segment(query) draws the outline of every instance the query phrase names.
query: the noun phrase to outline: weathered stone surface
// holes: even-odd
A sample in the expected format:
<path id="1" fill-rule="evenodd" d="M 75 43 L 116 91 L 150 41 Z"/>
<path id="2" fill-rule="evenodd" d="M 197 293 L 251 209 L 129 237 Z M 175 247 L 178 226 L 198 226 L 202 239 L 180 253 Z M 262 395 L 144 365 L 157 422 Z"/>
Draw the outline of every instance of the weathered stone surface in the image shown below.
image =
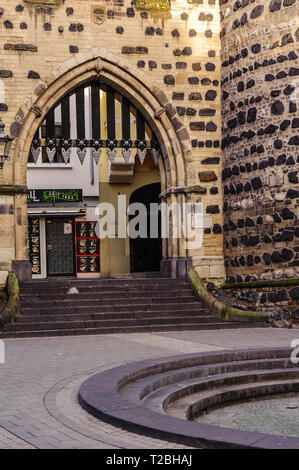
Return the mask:
<path id="1" fill-rule="evenodd" d="M 192 54 L 192 48 L 190 47 L 185 47 L 182 51 L 182 55 L 187 56 L 193 55 Z"/>
<path id="2" fill-rule="evenodd" d="M 214 101 L 217 95 L 217 92 L 214 90 L 208 90 L 205 95 L 205 100 L 210 101 Z"/>
<path id="3" fill-rule="evenodd" d="M 222 229 L 220 225 L 219 224 L 215 224 L 214 223 L 213 228 L 212 230 L 214 234 L 220 234 L 222 233 Z"/>
<path id="4" fill-rule="evenodd" d="M 28 78 L 39 79 L 40 77 L 39 73 L 31 70 L 28 73 Z"/>
<path id="5" fill-rule="evenodd" d="M 261 50 L 261 44 L 257 43 L 255 45 L 254 43 L 251 47 L 251 51 L 255 54 L 259 53 Z"/>
<path id="6" fill-rule="evenodd" d="M 290 295 L 292 299 L 297 300 L 299 299 L 299 287 L 293 287 L 290 291 Z"/>
<path id="7" fill-rule="evenodd" d="M 78 53 L 79 51 L 78 47 L 73 45 L 70 45 L 69 48 L 70 53 Z"/>
<path id="8" fill-rule="evenodd" d="M 172 95 L 172 99 L 175 100 L 183 100 L 184 98 L 184 93 L 182 92 L 174 92 Z"/>
<path id="9" fill-rule="evenodd" d="M 216 110 L 215 109 L 207 108 L 203 108 L 199 110 L 199 115 L 202 116 L 214 116 L 216 114 Z"/>
<path id="10" fill-rule="evenodd" d="M 9 70 L 0 70 L 0 78 L 9 78 L 13 76 L 13 72 Z"/>
<path id="11" fill-rule="evenodd" d="M 217 205 L 210 205 L 206 207 L 206 213 L 209 214 L 216 214 L 220 213 L 219 206 Z"/>
<path id="12" fill-rule="evenodd" d="M 283 101 L 277 100 L 273 102 L 271 106 L 271 113 L 275 115 L 279 115 L 283 114 L 284 110 L 284 106 L 282 102 Z"/>
<path id="13" fill-rule="evenodd" d="M 72 74 L 72 68 L 79 70 L 78 65 L 93 77 L 97 68 L 88 68 L 92 55 L 102 57 L 102 61 L 121 71 L 119 79 L 123 80 L 122 74 L 127 74 L 128 82 L 137 80 L 136 103 L 144 81 L 147 95 L 152 93 L 162 107 L 166 121 L 173 128 L 166 130 L 180 142 L 171 141 L 174 152 L 183 150 L 183 155 L 171 162 L 165 159 L 167 185 L 175 185 L 176 175 L 168 175 L 169 167 L 182 174 L 181 162 L 185 162 L 185 180 L 196 178 L 198 173 L 209 168 L 215 169 L 215 181 L 221 172 L 220 147 L 223 154 L 223 186 L 206 181 L 206 195 L 201 195 L 204 208 L 218 206 L 219 212 L 213 213 L 213 228 L 206 231 L 203 252 L 208 255 L 215 250 L 221 256 L 223 241 L 221 235 L 214 246 L 215 222 L 220 226 L 224 214 L 225 254 L 228 275 L 237 268 L 236 278 L 260 277 L 266 267 L 263 256 L 266 245 L 270 258 L 276 250 L 283 260 L 278 263 L 298 263 L 298 253 L 295 249 L 298 196 L 298 121 L 296 103 L 290 99 L 294 91 L 293 83 L 298 76 L 296 43 L 299 39 L 299 32 L 295 23 L 295 0 L 258 1 L 244 0 L 222 0 L 221 26 L 216 7 L 211 9 L 212 2 L 192 0 L 189 6 L 171 5 L 171 10 L 165 14 L 136 10 L 135 4 L 92 2 L 91 11 L 73 0 L 69 0 L 57 8 L 44 2 L 18 9 L 17 2 L 6 2 L 2 23 L 9 39 L 0 52 L 2 69 L 12 71 L 12 75 L 2 77 L 5 88 L 5 103 L 0 104 L 0 111 L 9 111 L 5 117 L 14 135 L 18 135 L 27 113 L 18 116 L 18 109 L 25 103 L 29 110 L 39 95 L 45 93 L 45 104 L 50 97 L 51 78 L 56 77 L 58 87 L 60 72 Z M 40 77 L 46 82 L 46 88 L 32 89 L 32 80 Z M 272 272 L 272 260 L 268 268 L 272 275 L 286 277 L 280 265 Z M 34 18 L 42 33 L 40 39 L 35 33 Z M 3 20 L 13 23 L 14 29 L 6 29 Z M 19 89 L 22 100 L 14 110 Z M 285 261 L 290 255 L 284 248 L 295 254 L 290 260 Z M 19 26 L 22 20 L 26 21 L 26 29 Z M 201 40 L 204 44 L 204 48 L 197 47 Z M 222 31 L 220 44 L 218 30 Z M 67 35 L 74 39 L 68 42 Z M 15 67 L 20 62 L 25 66 Z M 223 207 L 221 200 L 224 191 Z M 294 269 L 297 265 L 286 267 Z"/>
<path id="14" fill-rule="evenodd" d="M 123 46 L 122 49 L 122 54 L 146 54 L 148 53 L 148 49 L 147 47 L 139 46 L 135 47 Z"/>
<path id="15" fill-rule="evenodd" d="M 269 8 L 270 12 L 274 12 L 280 10 L 281 8 L 282 1 L 280 0 L 271 0 L 269 6 Z"/>
<path id="16" fill-rule="evenodd" d="M 201 64 L 199 63 L 193 63 L 192 65 L 192 69 L 195 71 L 200 71 L 201 69 Z"/>
<path id="17" fill-rule="evenodd" d="M 193 92 L 195 93 L 191 93 L 188 98 L 190 100 L 201 100 L 202 98 L 201 94 L 198 92 Z"/>
<path id="18" fill-rule="evenodd" d="M 148 63 L 150 69 L 158 68 L 157 67 L 157 62 L 152 60 L 151 59 Z"/>
<path id="19" fill-rule="evenodd" d="M 220 158 L 218 157 L 210 157 L 203 159 L 201 163 L 204 164 L 213 164 L 213 165 L 221 163 L 220 162 Z"/>
<path id="20" fill-rule="evenodd" d="M 217 126 L 213 121 L 209 121 L 206 125 L 206 131 L 211 132 L 215 132 L 217 130 Z"/>
<path id="21" fill-rule="evenodd" d="M 262 5 L 256 5 L 258 6 L 254 7 L 250 14 L 250 18 L 253 19 L 255 19 L 262 15 L 264 11 L 264 6 Z"/>
<path id="22" fill-rule="evenodd" d="M 283 36 L 281 41 L 281 45 L 284 46 L 287 44 L 293 43 L 294 41 L 294 40 L 291 33 L 288 33 Z"/>
<path id="23" fill-rule="evenodd" d="M 286 207 L 284 207 L 282 211 L 282 216 L 283 220 L 293 220 L 295 216 L 294 212 L 289 209 Z"/>
<path id="24" fill-rule="evenodd" d="M 199 78 L 197 77 L 189 77 L 188 79 L 188 83 L 192 85 L 198 85 L 199 81 Z"/>
<path id="25" fill-rule="evenodd" d="M 190 116 L 194 116 L 196 114 L 196 110 L 194 108 L 188 107 L 186 111 L 186 115 Z"/>
<path id="26" fill-rule="evenodd" d="M 193 131 L 204 131 L 205 129 L 205 123 L 203 122 L 191 122 L 190 125 L 190 130 Z"/>
<path id="27" fill-rule="evenodd" d="M 201 171 L 203 172 L 199 172 L 198 175 L 201 182 L 208 182 L 215 181 L 217 180 L 217 176 L 214 171 Z"/>
<path id="28" fill-rule="evenodd" d="M 215 64 L 214 64 L 210 62 L 209 62 L 205 64 L 205 67 L 206 71 L 215 71 L 216 67 Z"/>

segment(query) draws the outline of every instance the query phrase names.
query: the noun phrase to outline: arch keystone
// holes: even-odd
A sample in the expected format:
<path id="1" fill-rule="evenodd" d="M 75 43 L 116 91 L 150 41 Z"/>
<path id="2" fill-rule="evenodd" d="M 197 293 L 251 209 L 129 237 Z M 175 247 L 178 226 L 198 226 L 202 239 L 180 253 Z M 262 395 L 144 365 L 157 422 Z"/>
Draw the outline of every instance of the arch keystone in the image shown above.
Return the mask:
<path id="1" fill-rule="evenodd" d="M 103 62 L 101 58 L 98 58 L 96 61 L 95 65 L 95 69 L 98 75 L 99 73 L 100 75 L 100 73 L 102 70 L 104 66 Z"/>

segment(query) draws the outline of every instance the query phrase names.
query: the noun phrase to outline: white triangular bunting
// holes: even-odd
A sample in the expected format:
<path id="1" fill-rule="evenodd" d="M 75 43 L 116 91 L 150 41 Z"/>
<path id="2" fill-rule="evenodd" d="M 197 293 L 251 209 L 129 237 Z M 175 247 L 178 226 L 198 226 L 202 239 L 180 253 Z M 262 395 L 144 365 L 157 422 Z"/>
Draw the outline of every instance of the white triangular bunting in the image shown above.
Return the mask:
<path id="1" fill-rule="evenodd" d="M 77 154 L 79 158 L 81 165 L 83 165 L 84 161 L 85 158 L 87 153 L 87 149 L 85 148 L 82 149 L 82 150 L 79 148 L 77 148 Z"/>
<path id="2" fill-rule="evenodd" d="M 92 154 L 96 164 L 97 166 L 102 152 L 102 149 L 100 148 L 96 150 L 95 148 L 92 148 Z"/>

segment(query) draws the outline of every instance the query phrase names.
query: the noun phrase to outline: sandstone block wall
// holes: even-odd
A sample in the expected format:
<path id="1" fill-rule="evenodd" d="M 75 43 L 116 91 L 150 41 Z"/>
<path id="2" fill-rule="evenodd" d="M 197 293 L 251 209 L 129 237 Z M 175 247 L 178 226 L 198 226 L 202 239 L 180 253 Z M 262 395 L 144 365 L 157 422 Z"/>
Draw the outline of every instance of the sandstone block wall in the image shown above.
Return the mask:
<path id="1" fill-rule="evenodd" d="M 298 133 L 299 83 L 298 43 L 299 39 L 298 4 L 297 0 L 221 0 L 222 80 L 222 128 L 223 168 L 222 177 L 224 197 L 224 213 L 225 259 L 228 281 L 246 281 L 257 279 L 298 278 L 299 270 L 299 208 L 299 189 L 298 180 L 299 157 L 298 153 L 299 137 Z"/>
<path id="2" fill-rule="evenodd" d="M 53 69 L 68 60 L 73 59 L 97 46 L 104 46 L 119 57 L 128 59 L 144 76 L 153 78 L 168 97 L 174 109 L 167 110 L 178 129 L 184 125 L 189 132 L 192 163 L 197 185 L 201 188 L 193 198 L 204 203 L 204 213 L 211 215 L 211 226 L 204 230 L 203 247 L 191 253 L 196 267 L 203 277 L 224 277 L 223 260 L 223 234 L 227 274 L 228 278 L 241 280 L 298 277 L 298 190 L 298 104 L 295 97 L 298 84 L 298 0 L 221 0 L 220 11 L 218 0 L 172 0 L 169 10 L 147 10 L 147 1 L 115 0 L 110 1 L 94 0 L 11 0 L 0 5 L 0 114 L 11 134 L 18 138 L 24 117 L 20 109 L 29 99 L 37 85 L 51 75 Z M 7 271 L 15 257 L 16 235 L 26 244 L 26 234 L 23 228 L 26 224 L 25 197 L 0 194 L 1 219 L 8 222 L 0 239 L 0 271 Z M 14 185 L 13 161 L 5 162 L 0 186 Z M 222 147 L 224 161 L 222 174 Z"/>
<path id="3" fill-rule="evenodd" d="M 198 263 L 199 270 L 205 276 L 224 277 L 222 239 L 221 150 L 220 41 L 220 21 L 218 0 L 172 0 L 169 11 L 147 10 L 147 1 L 139 2 L 128 0 L 69 0 L 59 1 L 10 0 L 0 5 L 0 114 L 6 125 L 6 130 L 18 138 L 24 116 L 20 110 L 38 83 L 46 79 L 55 67 L 80 53 L 87 53 L 92 47 L 104 46 L 119 57 L 128 59 L 144 76 L 153 78 L 171 101 L 177 117 L 176 127 L 185 126 L 189 132 L 192 155 L 197 182 L 202 188 L 197 199 L 203 201 L 205 214 L 211 214 L 211 227 L 205 230 L 203 247 L 193 254 L 204 260 L 204 264 Z M 14 184 L 13 161 L 4 163 L 3 185 Z M 15 241 L 11 237 L 9 248 L 0 238 L 0 260 L 7 258 L 7 249 L 14 250 Z M 144 9 L 136 8 L 139 4 L 144 5 Z"/>

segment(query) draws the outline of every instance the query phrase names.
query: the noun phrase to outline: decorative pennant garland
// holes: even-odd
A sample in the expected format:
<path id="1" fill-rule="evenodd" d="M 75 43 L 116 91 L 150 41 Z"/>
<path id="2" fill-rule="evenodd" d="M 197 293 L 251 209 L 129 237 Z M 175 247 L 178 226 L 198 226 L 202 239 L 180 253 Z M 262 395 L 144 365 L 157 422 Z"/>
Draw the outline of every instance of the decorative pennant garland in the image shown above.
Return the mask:
<path id="1" fill-rule="evenodd" d="M 124 159 L 126 163 L 128 163 L 131 156 L 132 141 L 130 140 L 124 140 L 124 138 L 121 142 L 122 150 L 122 154 Z"/>
<path id="2" fill-rule="evenodd" d="M 87 149 L 86 142 L 83 140 L 77 140 L 77 154 L 79 158 L 81 165 L 83 165 L 84 161 L 85 158 L 87 153 Z"/>
<path id="3" fill-rule="evenodd" d="M 137 152 L 139 159 L 141 163 L 141 165 L 143 165 L 147 152 L 146 145 L 146 141 L 144 140 L 137 140 L 136 143 L 137 148 Z"/>
<path id="4" fill-rule="evenodd" d="M 70 162 L 71 150 L 71 141 L 67 139 L 66 139 L 64 140 L 63 140 L 61 149 L 63 158 L 65 163 L 66 164 L 68 164 Z"/>
<path id="5" fill-rule="evenodd" d="M 158 142 L 154 140 L 151 140 L 152 157 L 153 157 L 156 166 L 158 163 L 158 161 L 160 156 L 161 150 Z"/>
<path id="6" fill-rule="evenodd" d="M 53 163 L 56 152 L 56 144 L 55 139 L 51 138 L 50 138 L 46 140 L 46 151 L 50 164 Z"/>
<path id="7" fill-rule="evenodd" d="M 93 140 L 92 143 L 92 154 L 96 164 L 97 166 L 102 152 L 102 150 L 103 142 L 99 140 Z"/>
<path id="8" fill-rule="evenodd" d="M 38 159 L 40 154 L 41 149 L 40 145 L 40 141 L 39 139 L 35 139 L 32 141 L 31 152 L 32 156 L 35 164 L 37 164 Z"/>
<path id="9" fill-rule="evenodd" d="M 108 157 L 111 162 L 115 161 L 114 160 L 116 155 L 117 141 L 115 140 L 109 140 L 107 141 L 107 145 Z"/>

